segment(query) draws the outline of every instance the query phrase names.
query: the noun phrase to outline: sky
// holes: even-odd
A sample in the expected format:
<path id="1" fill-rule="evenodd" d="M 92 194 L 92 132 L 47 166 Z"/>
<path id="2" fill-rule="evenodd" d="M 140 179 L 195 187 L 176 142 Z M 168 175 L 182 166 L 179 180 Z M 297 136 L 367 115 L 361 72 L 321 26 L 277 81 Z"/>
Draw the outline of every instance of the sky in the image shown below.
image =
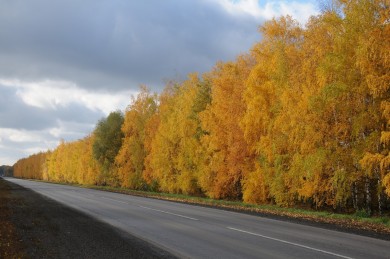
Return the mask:
<path id="1" fill-rule="evenodd" d="M 125 109 L 130 103 L 131 96 L 136 95 L 141 84 L 159 93 L 164 87 L 164 82 L 171 79 L 178 80 L 185 79 L 187 74 L 194 72 L 202 73 L 210 70 L 216 62 L 234 60 L 238 55 L 249 51 L 252 45 L 262 39 L 257 28 L 267 20 L 289 14 L 303 25 L 311 15 L 317 15 L 319 8 L 316 0 L 299 0 L 293 1 L 275 0 L 73 0 L 1 0 L 0 11 L 0 164 L 12 165 L 19 159 L 41 151 L 55 148 L 61 139 L 68 141 L 80 139 L 92 132 L 98 120 L 106 116 L 112 111 Z"/>

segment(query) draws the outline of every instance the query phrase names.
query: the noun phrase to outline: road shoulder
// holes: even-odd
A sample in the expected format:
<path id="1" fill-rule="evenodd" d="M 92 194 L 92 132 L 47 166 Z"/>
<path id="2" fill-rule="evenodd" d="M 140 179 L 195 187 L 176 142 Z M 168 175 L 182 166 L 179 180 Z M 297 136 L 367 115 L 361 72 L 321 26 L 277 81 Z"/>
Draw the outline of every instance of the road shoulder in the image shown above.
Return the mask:
<path id="1" fill-rule="evenodd" d="M 2 225 L 13 231 L 11 235 L 6 236 L 6 239 L 10 241 L 10 245 L 12 249 L 7 249 L 8 257 L 29 258 L 175 258 L 171 254 L 159 248 L 140 239 L 118 230 L 107 224 L 99 221 L 91 217 L 18 185 L 6 181 L 0 178 L 0 188 L 4 193 L 2 202 L 6 208 L 2 214 L 3 218 Z M 0 229 L 0 235 L 5 237 L 7 230 L 4 227 Z M 0 255 L 7 250 L 1 248 Z"/>

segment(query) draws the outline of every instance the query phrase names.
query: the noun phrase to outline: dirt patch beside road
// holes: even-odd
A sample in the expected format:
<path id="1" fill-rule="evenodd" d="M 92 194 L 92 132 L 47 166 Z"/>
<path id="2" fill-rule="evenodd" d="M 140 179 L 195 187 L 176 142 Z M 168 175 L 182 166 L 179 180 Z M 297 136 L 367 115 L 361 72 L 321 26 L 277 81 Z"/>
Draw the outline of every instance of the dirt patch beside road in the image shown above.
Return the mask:
<path id="1" fill-rule="evenodd" d="M 171 254 L 146 242 L 114 228 L 73 209 L 62 205 L 55 201 L 17 185 L 6 181 L 0 178 L 0 258 L 174 258 Z"/>
<path id="2" fill-rule="evenodd" d="M 0 258 L 21 258 L 26 257 L 26 254 L 24 253 L 25 249 L 22 245 L 21 241 L 19 241 L 17 233 L 12 221 L 11 220 L 11 211 L 9 207 L 12 200 L 9 186 L 5 184 L 5 183 L 0 177 Z"/>

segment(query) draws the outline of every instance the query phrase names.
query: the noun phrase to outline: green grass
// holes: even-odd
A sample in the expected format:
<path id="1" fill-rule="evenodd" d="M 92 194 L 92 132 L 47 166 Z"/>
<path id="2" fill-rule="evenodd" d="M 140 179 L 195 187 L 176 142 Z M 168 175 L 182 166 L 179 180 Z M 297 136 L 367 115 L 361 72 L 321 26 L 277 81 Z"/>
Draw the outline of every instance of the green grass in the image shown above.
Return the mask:
<path id="1" fill-rule="evenodd" d="M 201 197 L 197 197 L 180 194 L 161 193 L 157 192 L 138 191 L 121 188 L 105 186 L 85 186 L 83 187 L 114 192 L 118 192 L 128 194 L 169 200 L 173 200 L 182 202 L 193 203 L 204 205 L 234 209 L 246 211 L 251 211 L 268 214 L 272 214 L 296 218 L 304 218 L 310 220 L 316 220 L 333 223 L 338 223 L 336 221 L 347 221 L 354 222 L 357 224 L 362 223 L 380 225 L 386 228 L 390 231 L 390 218 L 386 216 L 378 217 L 369 217 L 365 211 L 359 211 L 353 214 L 345 214 L 322 211 L 311 210 L 296 208 L 287 208 L 274 205 L 258 205 L 245 203 L 238 201 L 219 200 Z"/>

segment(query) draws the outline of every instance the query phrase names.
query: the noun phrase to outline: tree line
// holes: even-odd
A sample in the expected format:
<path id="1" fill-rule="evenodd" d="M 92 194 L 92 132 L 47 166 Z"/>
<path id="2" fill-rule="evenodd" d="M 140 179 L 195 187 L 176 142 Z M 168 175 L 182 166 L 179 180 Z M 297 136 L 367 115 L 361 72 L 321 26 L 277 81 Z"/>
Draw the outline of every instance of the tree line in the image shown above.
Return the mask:
<path id="1" fill-rule="evenodd" d="M 331 208 L 339 210 L 365 210 L 369 213 L 381 213 L 390 209 L 390 72 L 390 17 L 388 0 L 338 0 L 320 14 L 312 17 L 304 27 L 289 16 L 271 20 L 260 27 L 262 39 L 247 53 L 230 62 L 220 62 L 210 71 L 201 75 L 191 74 L 182 82 L 168 82 L 160 94 L 153 93 L 143 86 L 124 112 L 116 111 L 99 121 L 94 131 L 83 139 L 69 143 L 61 142 L 56 149 L 21 159 L 14 166 L 14 176 L 61 182 L 117 186 L 139 190 L 148 190 L 204 196 L 219 199 L 242 200 L 249 203 L 269 203 L 284 206 L 304 205 L 316 208 Z"/>
<path id="2" fill-rule="evenodd" d="M 13 167 L 11 166 L 6 165 L 2 165 L 1 167 L 0 165 L 0 177 L 3 176 L 10 177 L 8 176 L 13 176 Z"/>

